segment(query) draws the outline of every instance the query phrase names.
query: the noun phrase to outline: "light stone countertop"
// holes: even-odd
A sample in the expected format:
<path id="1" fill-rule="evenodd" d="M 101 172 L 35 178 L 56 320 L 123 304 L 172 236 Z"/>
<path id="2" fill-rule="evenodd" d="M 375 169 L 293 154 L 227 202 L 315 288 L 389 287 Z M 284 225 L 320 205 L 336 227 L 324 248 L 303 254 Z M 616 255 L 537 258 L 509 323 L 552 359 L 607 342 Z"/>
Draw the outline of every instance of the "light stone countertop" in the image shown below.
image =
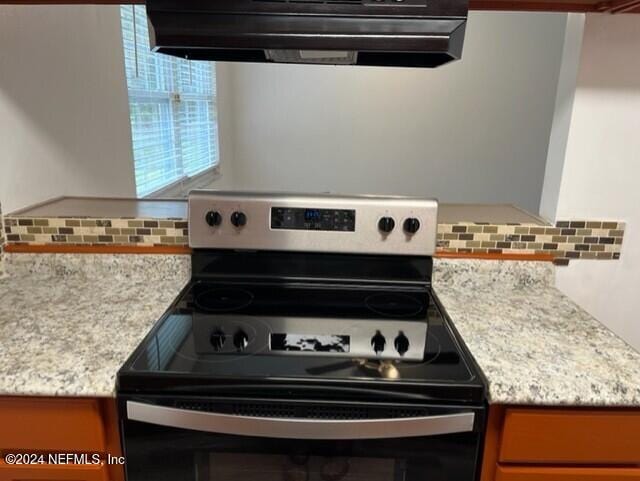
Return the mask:
<path id="1" fill-rule="evenodd" d="M 567 405 L 594 406 L 640 406 L 640 354 L 556 289 L 554 285 L 554 268 L 551 263 L 541 262 L 457 260 L 440 260 L 435 261 L 433 280 L 434 289 L 487 379 L 490 402 L 496 404 Z"/>
<path id="2" fill-rule="evenodd" d="M 0 279 L 0 395 L 85 396 L 101 397 L 114 396 L 117 371 L 157 320 L 169 306 L 190 277 L 190 256 L 140 255 L 38 254 L 8 254 L 4 260 L 7 277 Z"/>
<path id="3" fill-rule="evenodd" d="M 103 396 L 114 396 L 116 372 L 190 278 L 190 256 L 149 255 L 11 254 L 4 257 L 8 278 L 0 279 L 0 395 Z M 507 261 L 435 260 L 434 289 L 488 380 L 490 402 L 503 404 L 640 406 L 640 355 L 553 287 L 553 266 L 549 263 Z"/>

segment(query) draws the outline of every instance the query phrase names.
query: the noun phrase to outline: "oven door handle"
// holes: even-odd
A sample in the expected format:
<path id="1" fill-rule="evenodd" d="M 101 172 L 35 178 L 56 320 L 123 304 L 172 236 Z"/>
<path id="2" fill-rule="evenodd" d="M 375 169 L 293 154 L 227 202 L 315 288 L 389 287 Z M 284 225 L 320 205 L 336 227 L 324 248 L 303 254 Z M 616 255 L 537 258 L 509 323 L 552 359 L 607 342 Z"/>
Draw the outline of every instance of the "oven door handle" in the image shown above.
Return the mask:
<path id="1" fill-rule="evenodd" d="M 126 402 L 128 420 L 176 428 L 232 435 L 287 439 L 332 440 L 403 438 L 472 432 L 474 425 L 475 413 L 469 412 L 422 417 L 352 420 L 334 420 L 243 416 L 181 409 L 131 401 Z"/>

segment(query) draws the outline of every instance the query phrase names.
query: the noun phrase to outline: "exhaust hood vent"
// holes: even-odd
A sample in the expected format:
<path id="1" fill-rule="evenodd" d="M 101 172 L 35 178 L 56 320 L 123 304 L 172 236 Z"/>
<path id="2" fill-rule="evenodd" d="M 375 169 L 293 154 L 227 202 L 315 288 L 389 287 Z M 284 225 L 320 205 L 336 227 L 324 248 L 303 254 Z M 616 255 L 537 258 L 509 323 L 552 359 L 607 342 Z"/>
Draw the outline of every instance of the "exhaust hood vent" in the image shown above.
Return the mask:
<path id="1" fill-rule="evenodd" d="M 274 62 L 283 63 L 307 63 L 318 64 L 341 65 L 352 65 L 356 64 L 357 52 L 351 51 L 337 51 L 297 50 L 266 50 L 265 52 L 268 59 Z"/>
<path id="2" fill-rule="evenodd" d="M 410 67 L 435 67 L 461 58 L 469 0 L 436 0 L 425 3 L 425 0 L 146 0 L 152 49 L 158 52 L 195 60 L 385 66 Z"/>

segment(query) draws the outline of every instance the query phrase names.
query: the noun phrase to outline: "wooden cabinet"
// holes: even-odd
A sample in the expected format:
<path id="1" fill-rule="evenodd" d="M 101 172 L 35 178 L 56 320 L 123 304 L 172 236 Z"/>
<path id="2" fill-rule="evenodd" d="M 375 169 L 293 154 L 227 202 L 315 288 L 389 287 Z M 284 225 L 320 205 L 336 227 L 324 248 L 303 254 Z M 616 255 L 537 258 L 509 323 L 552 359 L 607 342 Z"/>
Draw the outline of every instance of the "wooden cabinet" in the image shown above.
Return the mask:
<path id="1" fill-rule="evenodd" d="M 514 409 L 506 411 L 499 455 L 500 463 L 545 464 L 630 465 L 640 465 L 640 412 L 618 411 L 575 411 L 559 410 Z"/>
<path id="2" fill-rule="evenodd" d="M 0 447 L 3 451 L 18 452 L 50 451 L 69 452 L 79 451 L 86 452 L 104 452 L 106 442 L 102 417 L 98 400 L 67 399 L 63 400 L 31 398 L 0 398 Z"/>
<path id="3" fill-rule="evenodd" d="M 3 481 L 103 481 L 111 481 L 106 466 L 100 465 L 92 467 L 76 466 L 72 465 L 49 467 L 26 465 L 13 465 L 9 466 L 3 463 L 0 466 L 0 480 Z"/>
<path id="4" fill-rule="evenodd" d="M 640 410 L 620 409 L 576 409 L 524 408 L 493 406 L 490 411 L 483 464 L 482 481 L 640 481 Z"/>
<path id="5" fill-rule="evenodd" d="M 121 456 L 115 399 L 51 398 L 24 397 L 0 397 L 0 481 L 124 481 L 123 465 L 106 463 L 107 456 L 117 457 Z M 5 462 L 6 454 L 28 453 L 37 456 L 43 456 L 42 461 L 35 464 L 9 464 Z M 92 461 L 74 465 L 72 459 L 64 460 L 58 464 L 52 463 L 49 457 L 57 454 L 80 455 L 85 454 Z"/>
<path id="6" fill-rule="evenodd" d="M 498 466 L 495 481 L 636 481 L 640 480 L 640 468 L 591 468 L 563 467 L 558 468 L 554 467 L 522 467 Z"/>

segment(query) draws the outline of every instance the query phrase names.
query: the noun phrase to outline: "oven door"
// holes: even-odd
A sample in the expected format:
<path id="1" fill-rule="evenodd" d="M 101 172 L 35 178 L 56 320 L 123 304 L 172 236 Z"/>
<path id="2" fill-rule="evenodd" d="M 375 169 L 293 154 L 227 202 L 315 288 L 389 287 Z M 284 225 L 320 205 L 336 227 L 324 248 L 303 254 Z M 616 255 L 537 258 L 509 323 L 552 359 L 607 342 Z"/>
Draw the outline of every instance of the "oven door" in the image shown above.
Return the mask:
<path id="1" fill-rule="evenodd" d="M 424 406 L 316 403 L 298 401 L 286 403 L 265 401 L 193 399 L 168 402 L 156 399 L 120 399 L 123 436 L 128 481 L 245 481 L 471 481 L 477 480 L 479 456 L 484 424 L 484 410 L 480 408 L 447 408 L 439 406 Z"/>

